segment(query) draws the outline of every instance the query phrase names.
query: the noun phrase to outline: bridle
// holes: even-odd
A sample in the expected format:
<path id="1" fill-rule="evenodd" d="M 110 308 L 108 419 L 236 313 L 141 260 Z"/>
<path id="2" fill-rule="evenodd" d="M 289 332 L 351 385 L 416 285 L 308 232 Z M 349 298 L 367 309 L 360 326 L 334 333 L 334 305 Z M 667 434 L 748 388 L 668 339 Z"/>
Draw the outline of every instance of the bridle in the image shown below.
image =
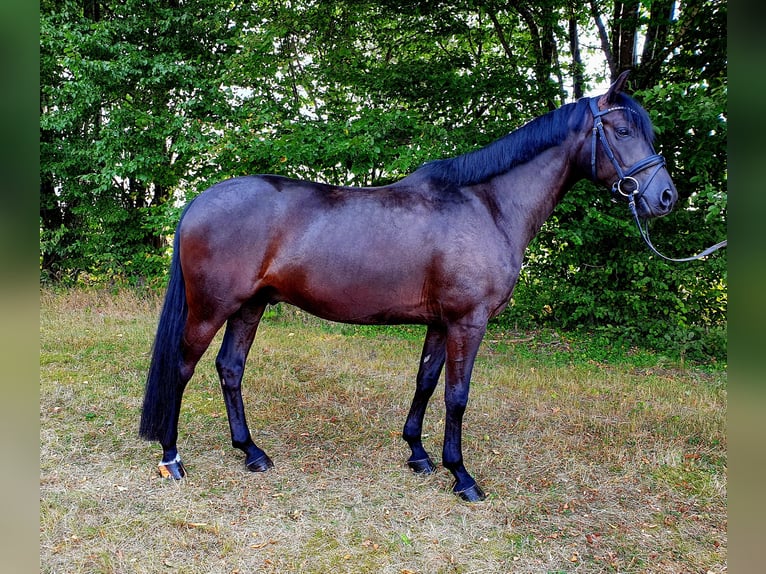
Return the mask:
<path id="1" fill-rule="evenodd" d="M 727 245 L 727 240 L 718 243 L 693 256 L 684 258 L 673 258 L 665 256 L 654 247 L 649 238 L 647 222 L 642 223 L 637 211 L 636 203 L 641 197 L 648 186 L 657 174 L 666 164 L 664 157 L 655 153 L 641 160 L 624 170 L 617 159 L 606 137 L 601 117 L 611 112 L 622 110 L 637 114 L 635 110 L 625 106 L 616 106 L 602 110 L 598 109 L 598 98 L 590 98 L 589 103 L 593 118 L 591 149 L 591 164 L 592 180 L 597 182 L 597 170 L 596 166 L 597 146 L 600 141 L 608 158 L 614 167 L 618 178 L 613 184 L 611 190 L 613 197 L 613 201 L 617 201 L 618 194 L 627 200 L 629 208 L 642 238 L 650 249 L 657 255 L 666 260 L 676 262 L 684 262 L 700 259 Z M 651 167 L 655 167 L 646 182 L 643 190 L 634 175 Z"/>
<path id="2" fill-rule="evenodd" d="M 604 151 L 614 167 L 619 179 L 612 186 L 613 197 L 618 193 L 627 199 L 637 201 L 643 195 L 638 180 L 632 176 L 651 167 L 655 167 L 646 183 L 645 188 L 665 165 L 665 159 L 660 155 L 655 153 L 637 162 L 624 171 L 616 157 L 606 137 L 601 117 L 611 112 L 622 110 L 637 114 L 635 110 L 625 106 L 616 106 L 602 110 L 598 109 L 597 98 L 591 98 L 589 102 L 594 121 L 592 131 L 591 154 L 592 181 L 597 181 L 596 158 L 598 141 L 602 144 Z"/>

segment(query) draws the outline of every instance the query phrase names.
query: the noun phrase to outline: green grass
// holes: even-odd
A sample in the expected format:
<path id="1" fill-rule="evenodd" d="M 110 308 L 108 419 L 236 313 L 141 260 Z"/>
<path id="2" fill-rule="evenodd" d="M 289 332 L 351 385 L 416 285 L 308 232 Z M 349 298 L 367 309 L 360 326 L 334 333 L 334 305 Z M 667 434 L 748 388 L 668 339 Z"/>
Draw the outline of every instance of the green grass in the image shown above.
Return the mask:
<path id="1" fill-rule="evenodd" d="M 726 568 L 726 373 L 720 369 L 681 368 L 666 358 L 630 349 L 606 358 L 593 343 L 550 332 L 489 331 L 477 359 L 464 432 L 465 463 L 490 496 L 483 504 L 463 504 L 450 492 L 451 476 L 444 469 L 424 479 L 406 469 L 407 448 L 399 437 L 412 393 L 423 327 L 359 327 L 327 323 L 286 307 L 269 312 L 253 345 L 244 382 L 244 399 L 253 436 L 277 464 L 271 472 L 257 475 L 245 471 L 241 453 L 230 447 L 228 427 L 213 362 L 219 339 L 202 360 L 183 400 L 179 444 L 189 475 L 181 483 L 161 481 L 155 472 L 161 449 L 137 437 L 144 378 L 158 313 L 159 299 L 130 292 L 46 291 L 41 293 L 40 418 L 40 572 L 381 572 L 386 573 L 525 572 L 724 572 Z M 438 394 L 429 407 L 424 426 L 427 448 L 439 459 L 443 426 L 443 404 Z"/>

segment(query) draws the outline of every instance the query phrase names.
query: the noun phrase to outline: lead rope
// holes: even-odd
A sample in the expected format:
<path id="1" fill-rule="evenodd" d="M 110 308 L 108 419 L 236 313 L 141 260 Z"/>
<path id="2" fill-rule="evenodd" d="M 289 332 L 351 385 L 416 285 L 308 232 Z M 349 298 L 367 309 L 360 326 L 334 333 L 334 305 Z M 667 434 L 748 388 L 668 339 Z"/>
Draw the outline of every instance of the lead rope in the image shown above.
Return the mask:
<path id="1" fill-rule="evenodd" d="M 659 252 L 653 245 L 649 237 L 648 230 L 648 225 L 642 226 L 640 219 L 637 213 L 635 202 L 635 196 L 638 190 L 630 196 L 629 203 L 629 207 L 640 233 L 642 238 L 653 253 L 666 260 L 673 262 L 686 262 L 700 259 L 707 256 L 721 248 L 727 246 L 727 240 L 722 241 L 706 249 L 698 254 L 684 258 L 674 258 L 668 257 Z"/>

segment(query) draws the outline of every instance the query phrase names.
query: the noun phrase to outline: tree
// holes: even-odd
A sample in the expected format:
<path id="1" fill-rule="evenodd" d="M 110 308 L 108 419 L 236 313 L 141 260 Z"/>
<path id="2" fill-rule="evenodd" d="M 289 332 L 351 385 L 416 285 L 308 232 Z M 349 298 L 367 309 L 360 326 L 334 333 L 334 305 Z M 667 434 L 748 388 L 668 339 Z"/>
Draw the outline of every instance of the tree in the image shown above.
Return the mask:
<path id="1" fill-rule="evenodd" d="M 44 272 L 56 275 L 89 271 L 125 275 L 156 274 L 164 264 L 161 252 L 169 223 L 156 215 L 184 191 L 183 185 L 204 173 L 206 150 L 210 144 L 209 119 L 222 112 L 228 113 L 224 96 L 219 89 L 218 67 L 233 48 L 227 42 L 237 33 L 229 18 L 229 12 L 212 0 L 163 1 L 107 3 L 96 0 L 52 0 L 41 4 L 41 255 Z"/>
<path id="2" fill-rule="evenodd" d="M 717 83 L 726 77 L 726 42 L 727 14 L 726 3 L 721 0 L 692 0 L 681 2 L 673 0 L 630 0 L 624 3 L 617 0 L 590 0 L 591 15 L 598 31 L 602 50 L 613 80 L 626 69 L 633 69 L 631 81 L 635 90 L 647 89 L 662 83 L 682 79 Z M 612 14 L 610 33 L 604 23 L 604 14 L 611 9 Z"/>
<path id="3" fill-rule="evenodd" d="M 421 2 L 354 0 L 320 2 L 259 0 L 221 4 L 208 0 L 127 0 L 116 5 L 96 0 L 46 0 L 41 7 L 41 254 L 43 271 L 58 277 L 84 272 L 156 277 L 164 266 L 165 242 L 177 218 L 177 205 L 218 179 L 250 173 L 276 173 L 339 184 L 378 185 L 404 176 L 426 160 L 457 155 L 486 144 L 548 110 L 587 94 L 595 84 L 631 67 L 630 87 L 649 111 L 658 130 L 657 150 L 665 156 L 682 198 L 675 213 L 653 227 L 655 242 L 681 253 L 716 242 L 726 231 L 726 5 L 723 1 L 592 0 L 587 4 L 555 0 L 530 5 L 514 0 L 428 0 Z M 660 345 L 669 331 L 700 334 L 725 328 L 725 255 L 704 264 L 671 267 L 654 259 L 639 243 L 627 212 L 607 201 L 609 195 L 585 182 L 568 195 L 533 244 L 510 310 L 502 320 L 592 329 Z M 606 78 L 590 65 L 595 61 L 606 62 Z"/>

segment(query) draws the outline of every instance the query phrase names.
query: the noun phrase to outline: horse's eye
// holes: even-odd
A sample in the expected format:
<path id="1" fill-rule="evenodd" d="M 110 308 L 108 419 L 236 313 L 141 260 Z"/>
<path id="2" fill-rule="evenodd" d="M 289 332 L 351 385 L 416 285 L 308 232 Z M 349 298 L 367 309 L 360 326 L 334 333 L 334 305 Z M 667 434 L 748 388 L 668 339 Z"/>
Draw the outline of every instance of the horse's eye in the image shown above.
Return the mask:
<path id="1" fill-rule="evenodd" d="M 615 131 L 619 137 L 626 137 L 630 135 L 630 130 L 626 127 L 617 127 Z"/>

